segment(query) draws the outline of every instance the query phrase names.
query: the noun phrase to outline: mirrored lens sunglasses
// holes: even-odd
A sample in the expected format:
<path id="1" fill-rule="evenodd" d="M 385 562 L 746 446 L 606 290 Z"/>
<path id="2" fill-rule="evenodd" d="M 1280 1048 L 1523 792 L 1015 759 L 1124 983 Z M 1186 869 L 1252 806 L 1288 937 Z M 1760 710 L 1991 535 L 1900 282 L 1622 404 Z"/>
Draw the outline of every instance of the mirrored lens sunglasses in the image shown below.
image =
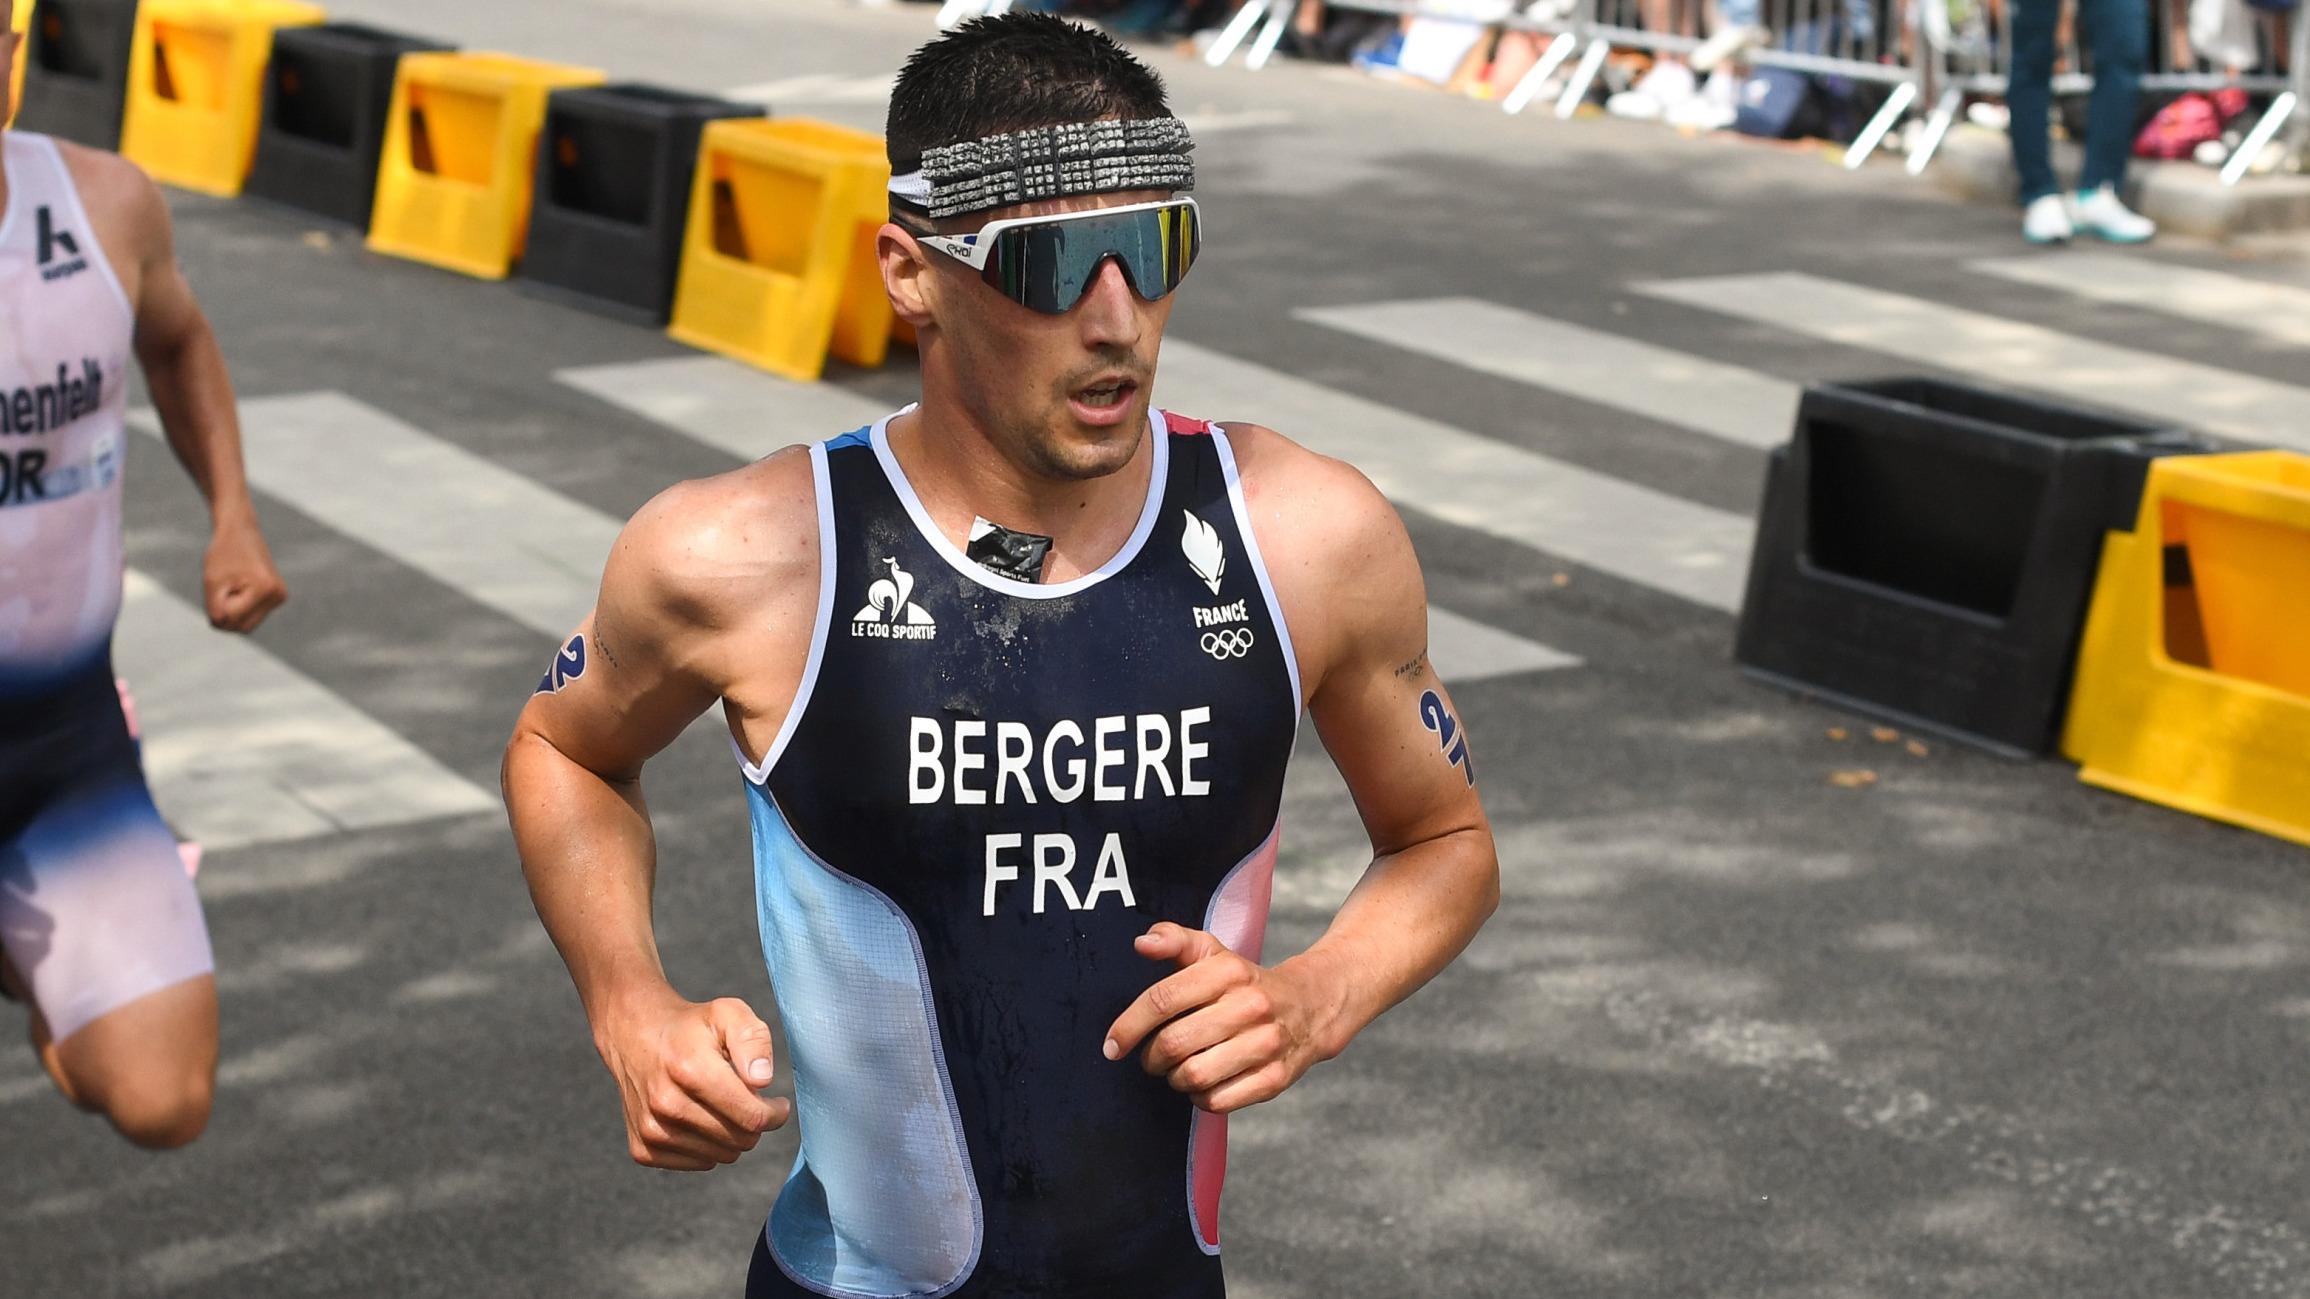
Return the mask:
<path id="1" fill-rule="evenodd" d="M 1010 218 L 992 222 L 976 233 L 961 236 L 917 235 L 919 242 L 980 272 L 983 281 L 1013 300 L 1042 314 L 1058 315 L 1071 311 L 1096 279 L 1101 266 L 1111 257 L 1121 264 L 1136 293 L 1150 301 L 1162 299 L 1181 282 L 1200 250 L 1200 216 L 1193 199 L 1178 199 L 1036 217 Z"/>

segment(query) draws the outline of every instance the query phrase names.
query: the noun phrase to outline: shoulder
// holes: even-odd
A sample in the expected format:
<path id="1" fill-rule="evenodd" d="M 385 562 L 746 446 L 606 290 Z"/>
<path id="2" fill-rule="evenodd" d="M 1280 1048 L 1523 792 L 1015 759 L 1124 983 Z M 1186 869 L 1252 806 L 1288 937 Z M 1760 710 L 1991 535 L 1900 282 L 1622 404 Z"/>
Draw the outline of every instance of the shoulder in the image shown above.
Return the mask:
<path id="1" fill-rule="evenodd" d="M 108 228 L 132 234 L 141 240 L 168 230 L 168 207 L 157 185 L 139 166 L 118 154 L 59 139 L 55 142 L 84 207 L 94 221 Z"/>
<path id="2" fill-rule="evenodd" d="M 1370 559 L 1375 548 L 1390 549 L 1405 542 L 1401 522 L 1391 504 L 1363 473 L 1347 462 L 1317 453 L 1262 425 L 1231 423 L 1214 425 L 1226 435 L 1235 460 L 1244 497 L 1271 567 L 1283 556 L 1302 556 L 1310 573 L 1354 572 Z"/>
<path id="3" fill-rule="evenodd" d="M 790 594 L 800 577 L 814 596 L 819 543 L 811 458 L 806 447 L 792 446 L 741 468 L 707 478 L 683 481 L 665 489 L 638 510 L 622 531 L 610 558 L 608 581 L 630 587 L 623 594 L 681 622 L 701 627 L 737 626 L 764 603 Z"/>
<path id="4" fill-rule="evenodd" d="M 1353 465 L 1311 450 L 1268 428 L 1249 424 L 1220 424 L 1235 458 L 1247 515 L 1301 659 L 1302 679 L 1317 687 L 1333 668 L 1362 657 L 1396 655 L 1396 662 L 1416 651 L 1425 626 L 1425 587 L 1411 542 L 1396 511 L 1381 492 Z"/>

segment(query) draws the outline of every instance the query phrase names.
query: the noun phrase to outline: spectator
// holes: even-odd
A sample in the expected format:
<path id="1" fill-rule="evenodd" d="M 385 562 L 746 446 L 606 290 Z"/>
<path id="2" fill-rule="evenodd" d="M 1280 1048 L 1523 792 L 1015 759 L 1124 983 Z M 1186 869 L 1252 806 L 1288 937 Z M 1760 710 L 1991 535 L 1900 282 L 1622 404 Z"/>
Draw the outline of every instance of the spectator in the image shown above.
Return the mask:
<path id="1" fill-rule="evenodd" d="M 2051 84 L 2061 0 L 2011 0 L 2013 57 L 2007 101 L 2010 112 L 2010 140 L 2025 210 L 2023 234 L 2030 243 L 2064 243 L 2081 231 L 2114 243 L 2142 243 L 2155 235 L 2155 223 L 2125 207 L 2118 194 L 2133 139 L 2140 78 L 2147 58 L 2151 24 L 2146 0 L 2079 0 L 2081 21 L 2091 42 L 2093 86 L 2089 103 L 2084 165 L 2076 193 L 2062 195 L 2051 164 L 2049 134 Z"/>

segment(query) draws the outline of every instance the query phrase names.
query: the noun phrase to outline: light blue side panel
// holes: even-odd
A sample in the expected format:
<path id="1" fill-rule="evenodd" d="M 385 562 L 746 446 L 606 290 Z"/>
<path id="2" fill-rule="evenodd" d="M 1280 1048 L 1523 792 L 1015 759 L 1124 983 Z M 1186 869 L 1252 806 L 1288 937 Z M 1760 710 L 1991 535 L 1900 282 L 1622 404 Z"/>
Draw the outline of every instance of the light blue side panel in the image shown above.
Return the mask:
<path id="1" fill-rule="evenodd" d="M 936 1027 L 925 968 L 911 923 L 883 894 L 822 862 L 801 843 L 765 788 L 748 781 L 760 931 L 785 1035 L 784 1062 L 795 1080 L 802 1151 L 769 1220 L 770 1252 L 791 1278 L 822 1293 L 858 1299 L 944 1295 L 967 1279 L 977 1263 L 983 1237 L 982 1212 Z"/>

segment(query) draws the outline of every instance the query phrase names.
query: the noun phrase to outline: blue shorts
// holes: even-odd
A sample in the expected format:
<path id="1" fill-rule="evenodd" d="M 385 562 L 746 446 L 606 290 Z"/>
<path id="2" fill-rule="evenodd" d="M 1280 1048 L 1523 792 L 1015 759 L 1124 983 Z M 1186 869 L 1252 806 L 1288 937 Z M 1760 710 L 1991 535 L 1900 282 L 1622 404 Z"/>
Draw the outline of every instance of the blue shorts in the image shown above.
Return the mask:
<path id="1" fill-rule="evenodd" d="M 0 945 L 30 991 L 55 1040 L 60 1042 L 102 1015 L 164 988 L 212 972 L 213 958 L 201 908 L 173 835 L 152 801 L 108 665 L 32 698 L 5 702 L 12 721 L 0 735 Z"/>

